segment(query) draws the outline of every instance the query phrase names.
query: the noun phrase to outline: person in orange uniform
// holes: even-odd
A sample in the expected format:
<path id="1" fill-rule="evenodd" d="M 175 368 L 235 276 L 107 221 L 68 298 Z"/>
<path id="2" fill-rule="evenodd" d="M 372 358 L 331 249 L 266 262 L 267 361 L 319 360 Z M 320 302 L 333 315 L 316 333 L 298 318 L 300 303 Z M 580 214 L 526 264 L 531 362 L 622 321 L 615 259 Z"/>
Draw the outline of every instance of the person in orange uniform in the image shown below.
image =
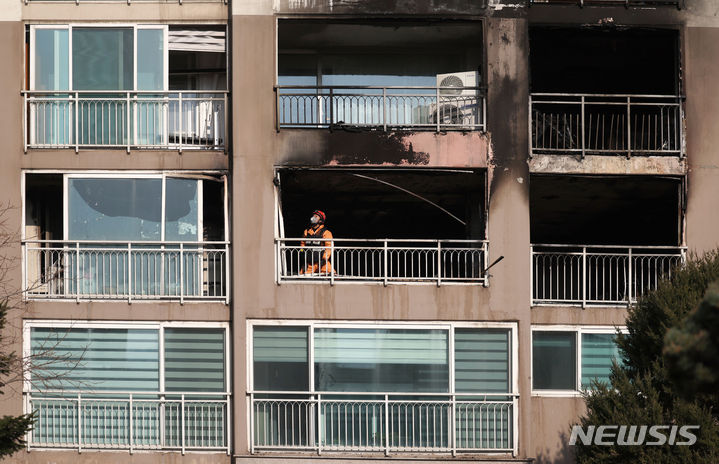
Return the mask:
<path id="1" fill-rule="evenodd" d="M 329 274 L 333 272 L 331 261 L 331 247 L 333 235 L 325 226 L 326 217 L 325 213 L 319 210 L 315 210 L 310 219 L 310 227 L 304 230 L 303 237 L 311 240 L 301 240 L 301 246 L 304 250 L 307 246 L 305 253 L 305 268 L 300 271 L 303 274 L 311 274 L 319 271 L 322 274 Z"/>

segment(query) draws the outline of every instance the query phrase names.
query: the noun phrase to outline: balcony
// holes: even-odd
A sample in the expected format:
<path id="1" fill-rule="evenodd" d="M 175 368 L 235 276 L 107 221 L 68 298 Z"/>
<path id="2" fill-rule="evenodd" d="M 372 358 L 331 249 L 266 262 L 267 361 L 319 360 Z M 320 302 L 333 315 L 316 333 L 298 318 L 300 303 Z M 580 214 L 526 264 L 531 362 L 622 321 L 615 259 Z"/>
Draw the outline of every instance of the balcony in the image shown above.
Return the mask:
<path id="1" fill-rule="evenodd" d="M 530 5 L 539 4 L 537 5 L 575 4 L 581 7 L 586 6 L 617 6 L 634 7 L 657 6 L 670 6 L 678 8 L 683 7 L 683 0 L 530 0 Z"/>
<path id="2" fill-rule="evenodd" d="M 112 174 L 82 173 L 53 174 L 28 172 L 24 176 L 24 207 L 26 212 L 22 240 L 24 297 L 29 299 L 118 300 L 169 300 L 182 302 L 194 300 L 227 302 L 229 297 L 229 238 L 227 234 L 227 211 L 226 178 L 219 173 L 116 173 Z"/>
<path id="3" fill-rule="evenodd" d="M 550 244 L 535 244 L 530 247 L 531 259 L 532 305 L 571 305 L 584 307 L 593 306 L 623 306 L 635 303 L 639 297 L 650 291 L 655 290 L 661 280 L 671 278 L 674 269 L 684 263 L 686 258 L 686 249 L 682 247 L 622 247 L 610 245 L 603 246 Z"/>
<path id="4" fill-rule="evenodd" d="M 564 155 L 584 159 L 587 155 L 610 156 L 660 156 L 681 158 L 685 156 L 683 100 L 681 93 L 679 38 L 677 32 L 671 29 L 535 27 L 530 29 L 531 52 L 530 57 L 530 155 Z"/>
<path id="5" fill-rule="evenodd" d="M 671 156 L 684 157 L 683 113 L 681 98 L 674 96 L 637 95 L 612 95 L 545 93 L 533 93 L 530 97 L 531 128 L 530 155 L 547 154 L 580 155 L 582 159 L 588 154 L 608 155 Z"/>
<path id="6" fill-rule="evenodd" d="M 281 19 L 278 23 L 278 68 L 275 105 L 277 128 L 328 128 L 398 130 L 453 130 L 486 131 L 486 106 L 484 85 L 482 81 L 482 26 L 480 21 L 423 21 L 394 19 L 354 20 L 333 20 Z"/>
<path id="7" fill-rule="evenodd" d="M 433 87 L 325 86 L 321 87 L 279 86 L 275 88 L 277 95 L 277 128 L 324 128 L 348 126 L 381 129 L 385 131 L 398 129 L 443 131 L 448 130 L 486 130 L 486 102 L 484 89 L 477 87 L 455 87 L 441 86 Z"/>
<path id="8" fill-rule="evenodd" d="M 428 453 L 517 453 L 517 416 L 518 394 L 458 394 L 364 393 L 338 392 L 316 393 L 291 391 L 283 393 L 258 391 L 249 393 L 250 411 L 251 452 L 266 450 L 283 450 L 328 452 L 362 452 L 391 454 L 411 452 Z"/>
<path id="9" fill-rule="evenodd" d="M 121 300 L 175 300 L 181 302 L 195 300 L 207 301 L 216 300 L 228 303 L 229 299 L 229 242 L 120 242 L 31 240 L 23 242 L 25 268 L 23 283 L 26 299 Z"/>
<path id="10" fill-rule="evenodd" d="M 129 151 L 133 149 L 199 150 L 226 150 L 226 125 L 227 91 L 111 92 L 90 91 L 63 93 L 48 91 L 23 92 L 26 127 L 24 131 L 24 148 L 73 148 L 77 151 L 81 148 L 123 148 Z"/>
<path id="11" fill-rule="evenodd" d="M 356 283 L 377 283 L 385 285 L 399 283 L 432 284 L 436 285 L 463 284 L 488 285 L 487 264 L 486 260 L 488 242 L 479 240 L 431 240 L 331 239 L 329 264 L 325 264 L 321 257 L 326 248 L 304 247 L 300 244 L 303 239 L 276 239 L 277 273 L 277 282 Z"/>
<path id="12" fill-rule="evenodd" d="M 78 450 L 127 450 L 131 452 L 138 450 L 188 451 L 224 451 L 230 455 L 230 395 L 226 393 L 190 392 L 105 391 L 101 393 L 90 391 L 47 390 L 41 393 L 31 392 L 23 393 L 27 410 L 36 412 L 37 420 L 27 439 L 29 449 L 62 448 Z"/>

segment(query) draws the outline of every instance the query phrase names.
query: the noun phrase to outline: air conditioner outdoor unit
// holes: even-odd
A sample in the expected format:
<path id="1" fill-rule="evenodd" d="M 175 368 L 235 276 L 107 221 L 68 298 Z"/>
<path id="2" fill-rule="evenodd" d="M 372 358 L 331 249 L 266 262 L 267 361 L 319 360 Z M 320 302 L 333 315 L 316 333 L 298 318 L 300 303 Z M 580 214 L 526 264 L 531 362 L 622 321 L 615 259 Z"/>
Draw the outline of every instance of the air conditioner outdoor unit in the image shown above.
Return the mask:
<path id="1" fill-rule="evenodd" d="M 480 121 L 481 100 L 477 87 L 479 83 L 479 73 L 474 71 L 440 74 L 436 75 L 436 82 L 439 89 L 439 105 L 433 104 L 430 109 L 430 122 L 436 124 L 439 119 L 440 125 L 466 127 L 476 126 Z"/>

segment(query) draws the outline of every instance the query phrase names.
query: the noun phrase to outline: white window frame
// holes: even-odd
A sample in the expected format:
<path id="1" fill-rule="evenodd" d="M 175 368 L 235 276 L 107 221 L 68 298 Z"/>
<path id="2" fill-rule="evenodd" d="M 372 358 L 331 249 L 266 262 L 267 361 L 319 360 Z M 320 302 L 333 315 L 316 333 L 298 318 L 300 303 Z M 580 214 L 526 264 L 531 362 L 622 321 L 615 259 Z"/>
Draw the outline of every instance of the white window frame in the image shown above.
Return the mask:
<path id="1" fill-rule="evenodd" d="M 86 329 L 142 329 L 158 331 L 159 373 L 159 386 L 161 392 L 165 392 L 164 363 L 164 328 L 208 328 L 223 329 L 224 335 L 224 354 L 225 358 L 224 369 L 224 392 L 212 392 L 213 394 L 230 395 L 232 379 L 230 352 L 231 341 L 230 336 L 230 326 L 228 322 L 202 322 L 180 321 L 106 321 L 88 320 L 78 321 L 56 320 L 23 320 L 23 359 L 29 359 L 32 354 L 31 333 L 31 328 Z M 23 393 L 33 393 L 30 374 L 27 370 L 23 374 Z M 28 408 L 24 401 L 24 409 Z M 30 413 L 26 409 L 23 413 Z"/>
<path id="2" fill-rule="evenodd" d="M 531 327 L 530 348 L 530 378 L 531 396 L 536 397 L 581 397 L 584 390 L 581 382 L 582 374 L 581 370 L 582 350 L 581 342 L 583 334 L 616 334 L 618 331 L 624 334 L 628 333 L 626 326 L 605 326 L 553 325 L 537 325 Z M 575 347 L 575 384 L 574 389 L 534 389 L 534 332 L 561 332 L 574 333 Z"/>
<path id="3" fill-rule="evenodd" d="M 387 329 L 422 330 L 448 330 L 448 356 L 449 382 L 447 395 L 455 395 L 454 337 L 454 329 L 459 328 L 492 329 L 508 329 L 510 333 L 509 374 L 511 378 L 509 384 L 510 390 L 506 395 L 518 395 L 519 390 L 518 379 L 518 344 L 517 340 L 518 324 L 514 322 L 448 322 L 444 321 L 424 322 L 394 322 L 378 321 L 370 322 L 311 320 L 274 320 L 248 319 L 246 329 L 246 366 L 246 392 L 254 392 L 253 345 L 253 331 L 255 326 L 270 326 L 303 327 L 308 329 L 309 394 L 316 393 L 314 382 L 314 339 L 313 334 L 315 328 Z"/>
<path id="4" fill-rule="evenodd" d="M 111 91 L 115 90 L 127 92 L 132 92 L 137 91 L 137 32 L 139 29 L 146 30 L 163 30 L 163 87 L 161 91 L 167 91 L 169 84 L 169 57 L 168 36 L 169 26 L 160 24 L 116 23 L 66 23 L 62 24 L 30 24 L 30 91 L 38 90 L 35 88 L 36 56 L 36 31 L 39 29 L 61 29 L 68 30 L 68 88 L 67 92 L 74 92 L 73 79 L 73 61 L 72 57 L 73 53 L 72 32 L 74 27 L 81 28 L 108 29 L 133 28 L 133 84 L 132 89 L 127 90 L 117 89 L 104 89 Z"/>

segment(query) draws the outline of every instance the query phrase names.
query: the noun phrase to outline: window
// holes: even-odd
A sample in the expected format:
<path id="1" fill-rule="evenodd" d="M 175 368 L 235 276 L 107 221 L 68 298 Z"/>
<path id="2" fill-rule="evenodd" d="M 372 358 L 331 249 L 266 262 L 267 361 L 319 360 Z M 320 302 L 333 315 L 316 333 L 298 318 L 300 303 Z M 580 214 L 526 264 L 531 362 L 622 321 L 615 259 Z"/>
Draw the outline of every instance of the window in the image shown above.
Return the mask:
<path id="1" fill-rule="evenodd" d="M 340 451 L 449 451 L 453 445 L 449 431 L 455 427 L 456 449 L 471 451 L 511 450 L 513 446 L 515 392 L 513 324 L 499 323 L 491 325 L 413 324 L 393 325 L 307 322 L 299 323 L 251 321 L 249 358 L 252 366 L 249 392 L 251 407 L 250 423 L 253 449 L 328 449 Z"/>
<path id="2" fill-rule="evenodd" d="M 532 329 L 532 389 L 539 394 L 549 394 L 568 391 L 575 392 L 581 389 L 590 389 L 593 381 L 608 382 L 611 371 L 612 362 L 616 360 L 621 363 L 621 357 L 615 342 L 616 333 L 614 329 L 602 328 L 586 328 L 570 329 L 563 327 Z"/>
<path id="3" fill-rule="evenodd" d="M 31 56 L 31 90 L 167 90 L 167 48 L 166 44 L 167 26 L 150 26 L 140 25 L 116 27 L 81 27 L 70 25 L 33 25 L 31 29 L 33 52 Z"/>
<path id="4" fill-rule="evenodd" d="M 28 173 L 25 178 L 25 237 L 27 244 L 26 288 L 34 288 L 27 296 L 106 298 L 208 298 L 227 299 L 227 241 L 225 179 L 221 176 L 180 174 L 94 174 L 44 174 Z"/>
<path id="5" fill-rule="evenodd" d="M 175 448 L 224 449 L 227 445 L 228 383 L 227 326 L 223 324 L 119 323 L 67 323 L 38 321 L 26 324 L 25 351 L 36 367 L 31 370 L 25 389 L 30 410 L 37 411 L 38 420 L 32 432 L 30 446 L 53 447 L 171 449 Z"/>

